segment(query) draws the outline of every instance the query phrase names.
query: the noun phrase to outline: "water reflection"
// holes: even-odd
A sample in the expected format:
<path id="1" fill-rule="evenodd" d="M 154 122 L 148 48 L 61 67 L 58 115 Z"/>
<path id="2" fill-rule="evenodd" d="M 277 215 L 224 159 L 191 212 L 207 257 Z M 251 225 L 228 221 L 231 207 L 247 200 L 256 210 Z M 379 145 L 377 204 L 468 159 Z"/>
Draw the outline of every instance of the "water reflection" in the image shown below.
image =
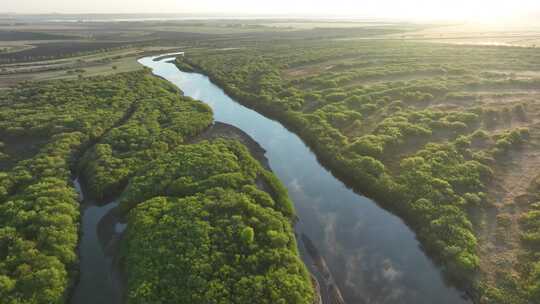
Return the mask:
<path id="1" fill-rule="evenodd" d="M 84 195 L 78 180 L 74 181 L 75 186 L 83 203 L 80 249 L 80 276 L 69 303 L 78 304 L 93 304 L 97 303 L 106 304 L 112 304 L 121 303 L 121 295 L 114 281 L 112 270 L 113 258 L 106 253 L 101 241 L 98 228 L 102 220 L 113 208 L 117 206 L 117 201 L 101 206 L 96 205 L 91 202 L 84 199 Z"/>
<path id="2" fill-rule="evenodd" d="M 153 69 L 154 73 L 172 82 L 184 91 L 185 95 L 204 101 L 212 107 L 216 120 L 236 126 L 251 136 L 266 150 L 271 167 L 287 187 L 296 207 L 300 220 L 296 228 L 299 234 L 304 233 L 312 240 L 326 261 L 347 303 L 433 303 L 446 304 L 467 303 L 454 288 L 447 286 L 444 282 L 439 271 L 420 249 L 414 234 L 400 219 L 380 208 L 370 200 L 353 192 L 321 166 L 314 155 L 299 138 L 278 123 L 236 103 L 219 88 L 211 83 L 207 77 L 199 74 L 181 72 L 173 64 L 162 61 L 156 62 L 149 58 L 143 58 L 139 62 Z"/>

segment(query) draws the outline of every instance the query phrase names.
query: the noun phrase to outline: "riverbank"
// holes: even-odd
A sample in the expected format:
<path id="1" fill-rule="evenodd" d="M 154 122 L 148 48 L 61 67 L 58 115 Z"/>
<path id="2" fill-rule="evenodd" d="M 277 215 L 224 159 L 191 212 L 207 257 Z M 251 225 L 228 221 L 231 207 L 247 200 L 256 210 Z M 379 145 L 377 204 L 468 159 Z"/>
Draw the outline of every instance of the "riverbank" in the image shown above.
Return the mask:
<path id="1" fill-rule="evenodd" d="M 266 151 L 262 146 L 246 133 L 237 127 L 222 122 L 216 121 L 206 130 L 188 142 L 190 144 L 199 142 L 203 140 L 224 139 L 230 139 L 239 141 L 248 148 L 253 158 L 257 160 L 267 171 L 272 171 L 268 160 L 265 155 Z"/>
<path id="2" fill-rule="evenodd" d="M 443 250 L 427 240 L 431 237 L 425 230 L 425 223 L 418 220 L 418 214 L 407 204 L 403 203 L 409 200 L 407 193 L 403 191 L 400 185 L 396 183 L 385 169 L 381 169 L 381 163 L 372 158 L 363 162 L 351 162 L 338 150 L 343 148 L 342 136 L 334 135 L 321 140 L 321 136 L 329 135 L 320 133 L 320 129 L 312 130 L 306 124 L 305 118 L 293 111 L 285 111 L 278 106 L 266 103 L 258 103 L 261 97 L 251 93 L 231 88 L 229 84 L 210 70 L 206 70 L 184 54 L 181 59 L 177 58 L 174 62 L 178 69 L 190 73 L 198 73 L 206 76 L 214 84 L 219 87 L 227 94 L 243 105 L 279 122 L 291 132 L 296 133 L 315 155 L 318 161 L 335 177 L 357 193 L 371 199 L 380 207 L 400 217 L 409 228 L 413 230 L 418 238 L 422 243 L 421 249 L 434 261 L 443 273 L 445 280 L 462 290 L 469 298 L 479 300 L 478 291 L 476 287 L 476 279 L 477 275 L 473 266 L 474 257 L 467 257 L 460 261 L 458 256 L 454 256 L 450 259 L 443 256 Z M 471 248 L 466 254 L 475 253 Z"/>
<path id="3" fill-rule="evenodd" d="M 121 214 L 117 208 L 118 204 L 116 200 L 111 203 L 96 208 L 106 210 L 100 214 L 101 218 L 93 218 L 92 222 L 97 223 L 95 227 L 97 234 L 97 241 L 105 259 L 110 264 L 109 275 L 110 286 L 115 292 L 115 299 L 107 301 L 106 303 L 123 303 L 127 297 L 128 276 L 127 277 L 125 260 L 121 252 L 121 245 L 125 237 L 125 231 L 127 227 L 127 219 Z M 189 140 L 186 145 L 196 144 L 206 140 L 211 141 L 221 139 L 226 139 L 235 140 L 241 143 L 247 147 L 252 157 L 258 161 L 265 169 L 271 171 L 268 160 L 265 156 L 265 150 L 254 140 L 247 134 L 241 130 L 231 125 L 219 122 L 215 122 L 203 132 Z M 316 299 L 321 298 L 316 287 L 319 283 L 314 283 L 314 288 L 317 292 Z M 94 207 L 93 205 L 85 204 L 83 208 Z M 73 302 L 78 304 L 83 303 L 80 299 Z M 262 186 L 262 191 L 269 188 L 266 186 Z M 87 229 L 85 233 L 95 234 Z M 85 217 L 85 209 L 82 216 Z"/>
<path id="4" fill-rule="evenodd" d="M 314 304 L 331 304 L 329 303 L 341 304 L 345 303 L 324 260 L 308 237 L 304 235 L 300 238 L 296 234 L 297 243 L 305 247 L 308 255 L 301 255 L 303 261 L 307 268 L 310 270 L 316 295 Z M 222 122 L 216 121 L 205 131 L 190 141 L 189 143 L 196 143 L 203 140 L 226 139 L 237 140 L 247 147 L 250 152 L 252 157 L 258 161 L 266 170 L 273 172 L 270 166 L 268 159 L 265 155 L 266 151 L 261 145 L 245 132 L 234 126 Z M 258 178 L 257 184 L 260 189 L 270 193 L 267 185 Z M 321 279 L 323 284 L 321 286 Z"/>
<path id="5" fill-rule="evenodd" d="M 200 101 L 182 96 L 176 87 L 151 75 L 146 68 L 138 72 L 88 78 L 83 81 L 53 81 L 45 83 L 26 83 L 10 90 L 1 96 L 3 118 L 0 122 L 1 138 L 17 137 L 28 141 L 37 137 L 46 142 L 35 155 L 28 155 L 23 161 L 9 155 L 8 161 L 17 161 L 10 171 L 0 173 L 0 214 L 6 225 L 1 237 L 6 246 L 6 255 L 0 261 L 5 300 L 9 302 L 80 303 L 119 303 L 115 293 L 120 288 L 111 273 L 117 263 L 113 257 L 119 242 L 131 248 L 121 254 L 127 256 L 129 300 L 149 303 L 164 302 L 186 302 L 177 298 L 183 282 L 197 280 L 199 272 L 181 268 L 200 265 L 205 277 L 213 277 L 212 282 L 202 282 L 196 292 L 188 285 L 180 295 L 195 298 L 204 295 L 210 303 L 217 297 L 237 303 L 251 303 L 253 295 L 260 295 L 272 302 L 276 298 L 291 299 L 291 303 L 311 304 L 313 292 L 309 275 L 298 254 L 293 232 L 294 208 L 281 181 L 254 159 L 247 148 L 237 141 L 219 139 L 191 144 L 184 143 L 207 129 L 213 122 L 212 110 Z M 125 241 L 118 236 L 124 227 L 108 214 L 119 205 L 130 217 Z M 155 220 L 156 225 L 149 229 L 144 218 L 154 216 L 148 206 L 166 214 L 172 221 Z M 271 189 L 271 195 L 260 190 L 255 182 L 259 176 Z M 130 292 L 134 290 L 146 291 L 147 281 L 157 288 L 153 294 Z M 177 260 L 186 244 L 193 253 Z M 251 289 L 240 301 L 236 301 L 237 290 L 245 291 Z M 208 289 L 217 287 L 218 293 L 205 293 Z M 17 145 L 8 140 L 8 151 Z M 262 278 L 266 284 L 250 284 Z M 107 200 L 121 193 L 118 201 Z M 274 252 L 285 258 L 272 259 Z M 79 188 L 77 175 L 83 185 L 83 190 Z M 247 285 L 236 286 L 240 279 Z M 173 278 L 171 282 L 163 282 L 163 278 Z"/>
<path id="6" fill-rule="evenodd" d="M 318 158 L 302 140 L 276 121 L 267 118 L 235 102 L 205 76 L 197 73 L 184 73 L 167 60 L 156 62 L 149 58 L 141 59 L 141 63 L 152 69 L 156 75 L 170 81 L 183 90 L 185 95 L 205 102 L 213 108 L 216 120 L 227 122 L 240 128 L 256 140 L 267 152 L 267 156 L 274 171 L 287 187 L 295 204 L 300 220 L 297 225 L 298 234 L 306 233 L 320 250 L 336 280 L 347 302 L 431 303 L 436 299 L 445 303 L 466 303 L 457 292 L 442 280 L 439 271 L 419 248 L 418 242 L 410 229 L 398 218 L 380 208 L 372 202 L 352 191 L 322 166 Z M 370 263 L 361 263 L 357 256 L 362 256 Z M 389 276 L 388 271 L 396 273 L 397 277 Z M 399 244 L 399 249 L 395 248 L 391 244 Z"/>

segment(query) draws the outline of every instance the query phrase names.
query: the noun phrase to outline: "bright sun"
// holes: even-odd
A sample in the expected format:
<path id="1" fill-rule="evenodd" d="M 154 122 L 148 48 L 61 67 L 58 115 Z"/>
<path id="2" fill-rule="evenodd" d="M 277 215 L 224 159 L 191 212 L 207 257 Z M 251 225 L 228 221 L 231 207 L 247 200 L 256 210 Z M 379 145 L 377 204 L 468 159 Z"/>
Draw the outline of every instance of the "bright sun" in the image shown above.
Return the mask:
<path id="1" fill-rule="evenodd" d="M 112 13 L 116 12 L 131 13 L 151 12 L 160 13 L 187 13 L 240 15 L 244 14 L 261 15 L 331 16 L 342 16 L 354 18 L 387 18 L 429 20 L 446 20 L 504 22 L 510 19 L 517 19 L 526 14 L 540 11 L 540 0 L 324 0 L 275 0 L 269 1 L 235 0 L 222 1 L 210 0 L 113 0 L 74 1 L 70 0 L 47 0 L 44 6 L 44 1 L 34 0 L 5 0 L 0 7 L 0 11 L 11 11 L 25 13 L 48 13 L 52 12 L 73 13 Z"/>
<path id="2" fill-rule="evenodd" d="M 524 12 L 523 7 L 520 7 L 519 1 L 513 1 L 509 0 L 503 1 L 477 0 L 455 0 L 451 1 L 432 1 L 423 3 L 424 5 L 417 6 L 419 15 L 418 17 L 438 19 L 460 19 L 486 21 L 496 21 L 501 18 L 505 19 L 510 18 L 515 14 L 519 14 Z"/>
<path id="3" fill-rule="evenodd" d="M 275 14 L 315 15 L 320 16 L 336 15 L 359 18 L 367 17 L 382 18 L 416 19 L 429 20 L 449 20 L 488 21 L 495 22 L 513 18 L 534 11 L 540 11 L 540 0 L 340 0 L 324 1 L 302 0 L 278 0 L 268 1 L 234 0 L 219 2 L 212 0 L 199 0 L 195 2 L 188 2 L 181 0 L 155 0 L 159 1 L 174 1 L 177 9 L 192 10 L 200 12 L 209 11 L 228 13 Z"/>
<path id="4" fill-rule="evenodd" d="M 515 18 L 531 12 L 540 10 L 540 0 L 431 0 L 412 0 L 402 1 L 396 0 L 362 1 L 346 0 L 340 1 L 338 0 L 333 2 L 339 10 L 339 2 L 344 2 L 346 8 L 349 4 L 350 6 L 348 11 L 362 14 L 364 11 L 368 15 L 375 16 L 399 18 L 410 18 L 428 20 L 456 20 L 479 21 L 486 21 L 495 22 Z"/>

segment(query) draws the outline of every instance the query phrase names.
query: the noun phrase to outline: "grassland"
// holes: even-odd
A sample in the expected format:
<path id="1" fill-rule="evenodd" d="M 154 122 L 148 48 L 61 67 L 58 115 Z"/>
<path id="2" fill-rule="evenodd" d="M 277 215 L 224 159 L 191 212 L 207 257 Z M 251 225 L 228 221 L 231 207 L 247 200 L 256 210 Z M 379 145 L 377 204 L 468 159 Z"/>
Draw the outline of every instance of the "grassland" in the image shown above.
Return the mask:
<path id="1" fill-rule="evenodd" d="M 149 46 L 145 47 L 135 47 L 123 48 L 119 50 L 114 50 L 103 53 L 79 56 L 52 60 L 39 61 L 35 61 L 24 63 L 5 64 L 0 67 L 0 87 L 8 87 L 24 81 L 40 81 L 58 79 L 72 79 L 82 77 L 87 77 L 101 75 L 106 75 L 125 72 L 141 70 L 144 68 L 136 61 L 141 57 L 146 55 L 173 52 L 179 49 L 171 46 L 156 47 Z"/>
<path id="2" fill-rule="evenodd" d="M 137 63 L 137 59 L 145 55 L 162 53 L 172 51 L 198 40 L 210 40 L 221 35 L 249 31 L 241 25 L 183 22 L 90 22 L 86 23 L 37 21 L 35 22 L 19 22 L 0 24 L 0 88 L 10 87 L 23 81 L 39 81 L 55 79 L 70 79 L 80 77 L 140 70 L 142 66 Z"/>

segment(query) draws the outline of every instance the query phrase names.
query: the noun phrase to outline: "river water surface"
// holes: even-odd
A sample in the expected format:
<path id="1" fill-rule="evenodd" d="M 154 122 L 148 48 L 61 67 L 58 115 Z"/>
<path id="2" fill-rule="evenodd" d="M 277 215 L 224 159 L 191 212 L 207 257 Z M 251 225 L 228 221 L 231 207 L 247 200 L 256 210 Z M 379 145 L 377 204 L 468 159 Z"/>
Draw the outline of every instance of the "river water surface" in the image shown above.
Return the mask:
<path id="1" fill-rule="evenodd" d="M 286 186 L 293 201 L 300 219 L 296 227 L 297 234 L 304 233 L 311 239 L 326 262 L 346 302 L 351 304 L 364 303 L 424 303 L 451 304 L 468 303 L 455 288 L 445 284 L 440 271 L 421 250 L 413 232 L 397 217 L 381 208 L 369 199 L 360 195 L 349 189 L 320 164 L 313 153 L 298 136 L 284 128 L 281 124 L 235 102 L 205 76 L 197 73 L 181 72 L 168 58 L 154 61 L 155 57 L 148 57 L 138 60 L 141 64 L 152 69 L 154 74 L 171 82 L 181 89 L 185 95 L 205 102 L 213 109 L 215 120 L 235 126 L 247 133 L 264 148 L 272 169 Z"/>
<path id="2" fill-rule="evenodd" d="M 121 303 L 121 291 L 113 276 L 113 257 L 107 254 L 100 238 L 99 233 L 100 226 L 103 226 L 103 220 L 118 204 L 115 200 L 106 204 L 98 204 L 85 198 L 84 192 L 77 178 L 74 183 L 82 202 L 81 236 L 79 248 L 80 254 L 80 276 L 71 296 L 70 304 L 117 304 Z"/>

